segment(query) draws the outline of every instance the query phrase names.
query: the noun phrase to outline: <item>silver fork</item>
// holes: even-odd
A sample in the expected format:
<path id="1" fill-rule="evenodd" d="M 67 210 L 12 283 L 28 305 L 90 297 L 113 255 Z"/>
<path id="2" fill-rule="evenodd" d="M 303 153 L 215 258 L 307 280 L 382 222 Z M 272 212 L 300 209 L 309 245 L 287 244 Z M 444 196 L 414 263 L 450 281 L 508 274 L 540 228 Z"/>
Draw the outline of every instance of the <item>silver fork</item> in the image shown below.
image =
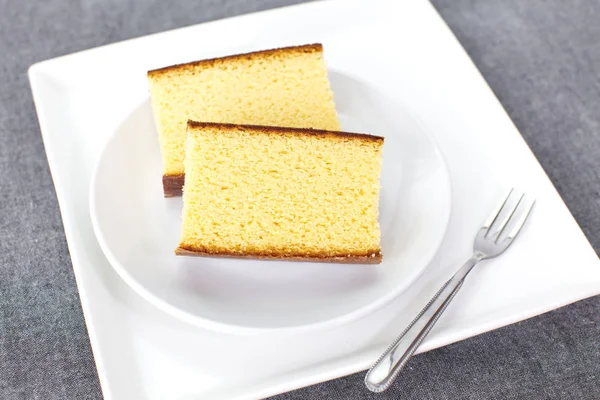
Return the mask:
<path id="1" fill-rule="evenodd" d="M 519 196 L 512 189 L 508 195 L 479 230 L 474 240 L 473 255 L 439 290 L 416 317 L 376 362 L 365 376 L 365 384 L 370 391 L 377 392 L 382 392 L 390 386 L 425 338 L 456 294 L 462 286 L 466 277 L 476 264 L 480 261 L 498 256 L 504 252 L 514 240 L 527 220 L 535 201 L 526 202 L 524 193 Z"/>

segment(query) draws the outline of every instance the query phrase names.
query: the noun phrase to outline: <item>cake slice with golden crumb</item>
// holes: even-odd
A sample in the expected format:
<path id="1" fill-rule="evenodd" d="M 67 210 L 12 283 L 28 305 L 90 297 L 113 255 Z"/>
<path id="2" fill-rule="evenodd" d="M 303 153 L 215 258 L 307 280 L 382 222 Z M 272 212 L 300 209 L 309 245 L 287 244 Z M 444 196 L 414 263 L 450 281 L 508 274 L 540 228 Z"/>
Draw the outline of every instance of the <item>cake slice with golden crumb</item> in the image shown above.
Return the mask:
<path id="1" fill-rule="evenodd" d="M 193 122 L 189 120 L 187 139 L 185 145 L 185 185 L 183 191 L 183 208 L 181 242 L 175 252 L 179 255 L 192 255 L 350 263 L 378 263 L 382 261 L 378 213 L 383 137 L 362 134 L 305 129 Z"/>
<path id="2" fill-rule="evenodd" d="M 195 62 L 149 71 L 148 76 L 152 108 L 159 135 L 163 164 L 163 185 L 165 197 L 179 195 L 184 181 L 184 143 L 186 135 L 186 124 L 188 119 L 209 122 L 220 122 L 340 130 L 340 125 L 335 108 L 323 56 L 323 50 L 320 44 L 282 48 Z"/>

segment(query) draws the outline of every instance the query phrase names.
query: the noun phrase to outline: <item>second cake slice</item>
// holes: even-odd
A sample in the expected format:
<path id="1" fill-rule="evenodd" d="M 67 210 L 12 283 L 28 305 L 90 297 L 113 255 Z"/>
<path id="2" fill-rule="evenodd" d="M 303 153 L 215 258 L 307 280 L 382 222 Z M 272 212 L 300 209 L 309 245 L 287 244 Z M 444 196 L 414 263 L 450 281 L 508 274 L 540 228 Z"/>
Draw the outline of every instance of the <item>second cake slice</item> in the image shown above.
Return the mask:
<path id="1" fill-rule="evenodd" d="M 177 255 L 193 255 L 356 263 L 381 263 L 380 236 L 378 213 L 382 146 L 384 138 L 368 135 L 317 130 L 193 122 L 189 121 L 185 152 L 186 180 L 183 193 L 182 241 L 176 251 Z"/>
<path id="2" fill-rule="evenodd" d="M 319 44 L 313 44 L 268 50 L 200 61 L 149 71 L 148 75 L 152 107 L 159 134 L 163 164 L 163 184 L 165 197 L 181 195 L 184 178 L 184 144 L 186 136 L 186 124 L 188 119 L 210 122 L 220 122 L 339 130 L 340 126 L 334 104 L 323 56 L 323 47 Z"/>

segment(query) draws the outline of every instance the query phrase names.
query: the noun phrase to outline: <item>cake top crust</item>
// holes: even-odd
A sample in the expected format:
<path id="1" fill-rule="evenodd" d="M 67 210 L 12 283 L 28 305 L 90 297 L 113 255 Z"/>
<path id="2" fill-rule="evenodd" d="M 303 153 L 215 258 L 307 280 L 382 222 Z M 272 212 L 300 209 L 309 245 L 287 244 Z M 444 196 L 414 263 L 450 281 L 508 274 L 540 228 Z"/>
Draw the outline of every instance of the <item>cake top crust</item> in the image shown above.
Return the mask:
<path id="1" fill-rule="evenodd" d="M 154 78 L 168 72 L 181 72 L 192 71 L 198 67 L 202 67 L 209 68 L 219 64 L 235 61 L 250 61 L 262 59 L 275 55 L 283 55 L 322 52 L 323 48 L 321 44 L 311 44 L 278 48 L 258 51 L 215 58 L 202 60 L 186 63 L 178 64 L 157 69 L 148 71 L 148 78 Z"/>
<path id="2" fill-rule="evenodd" d="M 187 122 L 188 130 L 208 128 L 227 131 L 236 130 L 241 130 L 249 133 L 258 132 L 268 134 L 289 134 L 325 136 L 344 138 L 352 138 L 361 139 L 366 141 L 381 142 L 385 141 L 383 137 L 362 133 L 323 130 L 308 128 L 297 128 L 268 126 L 250 125 L 246 124 L 242 125 L 225 123 L 203 122 L 188 120 Z"/>

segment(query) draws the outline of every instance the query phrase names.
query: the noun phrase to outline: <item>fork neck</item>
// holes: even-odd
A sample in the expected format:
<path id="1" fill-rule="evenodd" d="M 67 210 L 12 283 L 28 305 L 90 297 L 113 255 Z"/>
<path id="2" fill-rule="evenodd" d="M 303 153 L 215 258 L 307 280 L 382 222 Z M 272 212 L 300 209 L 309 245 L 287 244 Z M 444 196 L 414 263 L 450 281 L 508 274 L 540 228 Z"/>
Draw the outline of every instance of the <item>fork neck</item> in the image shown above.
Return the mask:
<path id="1" fill-rule="evenodd" d="M 452 278 L 452 281 L 459 282 L 463 280 L 470 272 L 477 263 L 482 260 L 486 257 L 483 253 L 479 252 L 475 252 L 463 265 L 456 273 Z"/>

